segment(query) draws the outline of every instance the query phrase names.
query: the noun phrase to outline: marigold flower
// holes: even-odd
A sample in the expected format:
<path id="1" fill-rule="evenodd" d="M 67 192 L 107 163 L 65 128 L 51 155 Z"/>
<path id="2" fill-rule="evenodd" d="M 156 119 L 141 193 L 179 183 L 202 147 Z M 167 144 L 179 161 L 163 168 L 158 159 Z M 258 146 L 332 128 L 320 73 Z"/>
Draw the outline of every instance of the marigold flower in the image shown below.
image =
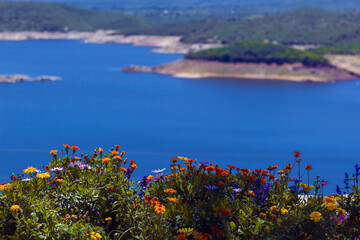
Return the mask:
<path id="1" fill-rule="evenodd" d="M 315 222 L 319 222 L 321 220 L 322 216 L 322 214 L 320 212 L 316 211 L 315 211 L 311 213 L 310 216 L 310 220 L 313 220 Z"/>
<path id="2" fill-rule="evenodd" d="M 54 156 L 52 157 L 56 157 L 57 155 L 57 150 L 52 150 L 51 149 L 50 154 Z"/>
<path id="3" fill-rule="evenodd" d="M 166 210 L 164 205 L 160 204 L 156 204 L 155 207 L 155 213 L 160 214 L 161 214 L 165 213 Z"/>
<path id="4" fill-rule="evenodd" d="M 182 228 L 178 230 L 178 232 L 184 234 L 186 236 L 191 236 L 189 235 L 193 234 L 194 230 L 193 228 Z"/>
<path id="5" fill-rule="evenodd" d="M 300 157 L 301 153 L 297 151 L 295 151 L 294 154 L 295 157 Z"/>
<path id="6" fill-rule="evenodd" d="M 122 167 L 119 168 L 124 172 L 128 171 L 127 170 L 126 168 Z"/>
<path id="7" fill-rule="evenodd" d="M 114 156 L 113 159 L 121 163 L 122 162 L 122 158 L 119 156 Z"/>
<path id="8" fill-rule="evenodd" d="M 64 183 L 66 181 L 62 179 L 57 179 L 55 180 L 59 183 Z"/>
<path id="9" fill-rule="evenodd" d="M 106 157 L 101 160 L 105 163 L 108 163 L 111 159 L 107 157 Z"/>
<path id="10" fill-rule="evenodd" d="M 114 189 L 113 185 L 112 187 L 111 185 L 109 188 L 109 191 L 113 191 Z"/>
<path id="11" fill-rule="evenodd" d="M 12 205 L 10 208 L 11 210 L 16 212 L 20 210 L 20 206 L 18 205 Z"/>
<path id="12" fill-rule="evenodd" d="M 73 154 L 77 151 L 75 150 L 80 150 L 79 147 L 75 146 L 73 146 L 69 147 L 73 150 Z"/>
<path id="13" fill-rule="evenodd" d="M 255 196 L 255 195 L 254 191 L 250 190 L 248 192 L 249 197 L 250 196 Z"/>
<path id="14" fill-rule="evenodd" d="M 313 170 L 312 165 L 308 164 L 310 165 L 306 165 L 305 168 L 307 170 L 311 170 L 312 168 Z"/>
<path id="15" fill-rule="evenodd" d="M 118 150 L 116 150 L 117 152 L 120 147 L 121 149 L 121 146 L 119 145 L 114 145 L 114 147 Z"/>
<path id="16" fill-rule="evenodd" d="M 325 207 L 330 211 L 332 211 L 336 210 L 337 206 L 336 204 L 337 203 L 329 202 L 325 204 Z"/>
<path id="17" fill-rule="evenodd" d="M 168 199 L 167 197 L 167 201 L 173 203 L 179 203 L 179 200 L 176 198 L 169 197 Z"/>
<path id="18" fill-rule="evenodd" d="M 262 218 L 265 218 L 266 216 L 266 214 L 262 212 L 258 215 Z"/>
<path id="19" fill-rule="evenodd" d="M 224 216 L 229 216 L 230 215 L 230 211 L 227 209 L 222 209 L 221 211 L 221 215 Z"/>
<path id="20" fill-rule="evenodd" d="M 283 215 L 288 214 L 288 210 L 284 208 L 281 209 L 281 214 Z"/>
<path id="21" fill-rule="evenodd" d="M 216 184 L 219 186 L 223 186 L 225 184 L 221 181 Z"/>
<path id="22" fill-rule="evenodd" d="M 226 166 L 230 169 L 234 169 L 237 168 L 233 165 L 228 165 Z"/>
<path id="23" fill-rule="evenodd" d="M 177 191 L 173 189 L 165 189 L 164 192 L 167 193 L 176 193 Z"/>
<path id="24" fill-rule="evenodd" d="M 70 144 L 63 144 L 63 145 L 65 149 L 66 153 L 68 153 L 68 150 L 70 146 L 68 145 Z"/>
<path id="25" fill-rule="evenodd" d="M 286 164 L 285 168 L 289 170 L 293 168 L 292 164 Z"/>
<path id="26" fill-rule="evenodd" d="M 107 217 L 106 219 L 105 217 L 105 221 L 111 221 L 113 219 L 111 217 Z"/>
<path id="27" fill-rule="evenodd" d="M 103 149 L 100 147 L 99 147 L 98 151 L 101 155 L 103 153 Z"/>
<path id="28" fill-rule="evenodd" d="M 74 157 L 75 160 L 81 160 L 81 157 L 76 157 L 78 156 Z"/>
<path id="29" fill-rule="evenodd" d="M 112 151 L 111 153 L 114 155 L 118 155 L 120 153 L 117 151 Z"/>
<path id="30" fill-rule="evenodd" d="M 275 206 L 271 206 L 270 208 L 270 212 L 271 210 L 272 212 L 277 210 L 277 206 L 273 205 Z"/>
<path id="31" fill-rule="evenodd" d="M 245 173 L 250 173 L 252 171 L 249 169 L 243 168 L 239 171 L 241 171 Z"/>
<path id="32" fill-rule="evenodd" d="M 153 177 L 154 176 L 150 175 L 146 177 L 146 179 L 149 183 L 153 178 Z"/>
<path id="33" fill-rule="evenodd" d="M 22 173 L 29 174 L 37 171 L 37 169 L 31 166 L 32 167 L 28 167 L 22 171 L 24 172 Z"/>
<path id="34" fill-rule="evenodd" d="M 255 183 L 255 180 L 253 176 L 251 175 L 250 174 L 249 178 L 251 181 L 251 182 Z"/>
<path id="35" fill-rule="evenodd" d="M 130 166 L 133 170 L 137 168 L 138 168 L 136 164 L 131 164 Z"/>
<path id="36" fill-rule="evenodd" d="M 335 203 L 336 201 L 334 197 L 332 196 L 326 196 L 323 198 L 323 202 L 329 203 L 332 202 L 330 203 Z"/>

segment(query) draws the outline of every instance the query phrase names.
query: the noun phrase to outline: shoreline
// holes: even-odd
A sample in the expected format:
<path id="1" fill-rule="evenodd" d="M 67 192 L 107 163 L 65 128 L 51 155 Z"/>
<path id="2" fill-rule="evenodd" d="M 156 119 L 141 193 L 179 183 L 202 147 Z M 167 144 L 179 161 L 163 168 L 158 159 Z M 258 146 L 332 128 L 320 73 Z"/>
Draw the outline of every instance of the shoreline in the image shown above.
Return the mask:
<path id="1" fill-rule="evenodd" d="M 322 83 L 350 80 L 360 78 L 360 74 L 355 74 L 345 70 L 334 67 L 307 67 L 299 63 L 293 64 L 285 64 L 281 65 L 260 63 L 225 63 L 213 61 L 183 59 L 174 62 L 153 67 L 152 68 L 144 66 L 128 66 L 120 70 L 126 72 L 147 72 L 171 75 L 175 77 L 186 78 L 229 78 L 248 79 L 271 80 L 280 80 L 298 82 L 324 82 Z"/>
<path id="2" fill-rule="evenodd" d="M 0 41 L 14 41 L 37 40 L 54 40 L 58 39 L 71 40 L 81 40 L 85 43 L 110 44 L 131 44 L 135 46 L 147 46 L 158 47 L 151 50 L 151 52 L 161 53 L 165 53 L 186 54 L 190 52 L 204 50 L 217 47 L 222 47 L 222 44 L 207 44 L 203 43 L 191 44 L 186 44 L 181 42 L 181 36 L 168 36 L 146 35 L 118 35 L 114 34 L 114 31 L 109 31 L 99 30 L 95 32 L 80 32 L 76 31 L 64 32 L 34 32 L 30 31 L 16 32 L 0 32 Z"/>

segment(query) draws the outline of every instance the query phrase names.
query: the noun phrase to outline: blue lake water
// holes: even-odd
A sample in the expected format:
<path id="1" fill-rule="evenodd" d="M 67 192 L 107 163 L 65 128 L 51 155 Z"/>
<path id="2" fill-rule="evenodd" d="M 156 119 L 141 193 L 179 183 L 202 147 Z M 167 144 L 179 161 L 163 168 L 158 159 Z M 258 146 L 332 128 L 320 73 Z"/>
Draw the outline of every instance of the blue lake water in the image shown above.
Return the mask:
<path id="1" fill-rule="evenodd" d="M 98 146 L 108 150 L 115 144 L 121 145 L 127 157 L 136 161 L 139 167 L 135 174 L 135 179 L 159 168 L 168 167 L 171 157 L 181 155 L 217 163 L 222 166 L 233 164 L 239 167 L 264 168 L 271 164 L 282 166 L 293 161 L 292 153 L 296 150 L 302 153 L 303 164 L 313 164 L 312 176 L 319 175 L 330 182 L 329 191 L 333 191 L 337 184 L 341 184 L 345 171 L 352 172 L 354 164 L 360 163 L 360 80 L 332 84 L 298 83 L 278 81 L 206 79 L 186 79 L 148 73 L 120 73 L 119 68 L 132 64 L 153 66 L 183 58 L 178 54 L 157 54 L 149 52 L 150 48 L 110 44 L 84 44 L 79 41 L 52 40 L 43 41 L 0 42 L 0 74 L 20 73 L 32 76 L 47 75 L 61 76 L 64 80 L 57 82 L 31 82 L 11 84 L 0 84 L 0 181 L 7 181 L 12 172 L 17 173 L 27 166 L 41 167 L 50 160 L 49 150 L 61 149 L 63 143 L 80 146 L 81 152 L 90 153 Z"/>

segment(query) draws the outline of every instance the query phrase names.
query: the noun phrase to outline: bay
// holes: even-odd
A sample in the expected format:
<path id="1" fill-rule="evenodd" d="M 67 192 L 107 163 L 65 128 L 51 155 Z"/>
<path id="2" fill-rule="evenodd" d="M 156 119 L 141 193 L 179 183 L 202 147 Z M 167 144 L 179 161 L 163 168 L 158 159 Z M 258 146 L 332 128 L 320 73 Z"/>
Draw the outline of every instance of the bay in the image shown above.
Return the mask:
<path id="1" fill-rule="evenodd" d="M 129 45 L 105 44 L 84 44 L 80 41 L 58 40 L 39 40 L 41 41 L 0 42 L 0 74 L 20 73 L 32 76 L 47 75 L 61 76 L 64 80 L 57 82 L 31 82 L 11 84 L 0 84 L 0 181 L 9 181 L 10 173 L 18 173 L 28 166 L 40 167 L 50 160 L 49 150 L 61 149 L 63 143 L 80 146 L 81 152 L 90 153 L 96 148 L 110 149 L 115 143 L 121 145 L 128 158 L 136 161 L 139 167 L 134 174 L 135 179 L 150 174 L 152 170 L 165 167 L 168 171 L 171 157 L 180 155 L 216 163 L 224 167 L 229 164 L 242 168 L 265 168 L 272 163 L 281 166 L 293 162 L 293 151 L 302 152 L 302 164 L 312 164 L 314 168 L 311 172 L 313 178 L 317 175 L 330 182 L 326 192 L 333 192 L 337 184 L 341 184 L 346 171 L 351 173 L 355 164 L 360 162 L 360 80 L 340 82 L 333 84 L 309 83 L 299 83 L 280 81 L 221 79 L 187 79 L 149 73 L 121 73 L 118 69 L 131 64 L 153 66 L 183 58 L 181 54 L 160 54 L 150 53 L 150 47 L 136 47 Z"/>

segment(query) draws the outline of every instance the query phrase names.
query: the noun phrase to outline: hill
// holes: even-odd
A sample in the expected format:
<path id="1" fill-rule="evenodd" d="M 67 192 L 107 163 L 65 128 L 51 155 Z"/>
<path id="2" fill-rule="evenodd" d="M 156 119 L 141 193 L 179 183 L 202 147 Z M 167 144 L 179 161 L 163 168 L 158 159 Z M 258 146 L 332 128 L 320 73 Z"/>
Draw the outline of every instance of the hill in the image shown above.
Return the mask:
<path id="1" fill-rule="evenodd" d="M 301 63 L 307 66 L 325 66 L 329 65 L 328 61 L 320 55 L 307 51 L 298 50 L 284 46 L 264 43 L 260 42 L 244 42 L 240 41 L 221 48 L 215 48 L 187 54 L 186 59 L 202 60 L 226 62 L 232 62 L 265 63 L 271 64 L 272 63 L 280 64 L 289 63 Z"/>
<path id="2" fill-rule="evenodd" d="M 97 11 L 80 8 L 64 4 L 33 2 L 8 2 L 0 1 L 0 31 L 58 31 L 69 30 L 92 31 L 99 29 L 114 29 L 123 32 L 129 31 L 131 29 L 138 29 L 139 31 L 147 28 L 151 26 L 143 20 L 136 17 L 124 15 L 116 12 L 106 11 Z"/>

